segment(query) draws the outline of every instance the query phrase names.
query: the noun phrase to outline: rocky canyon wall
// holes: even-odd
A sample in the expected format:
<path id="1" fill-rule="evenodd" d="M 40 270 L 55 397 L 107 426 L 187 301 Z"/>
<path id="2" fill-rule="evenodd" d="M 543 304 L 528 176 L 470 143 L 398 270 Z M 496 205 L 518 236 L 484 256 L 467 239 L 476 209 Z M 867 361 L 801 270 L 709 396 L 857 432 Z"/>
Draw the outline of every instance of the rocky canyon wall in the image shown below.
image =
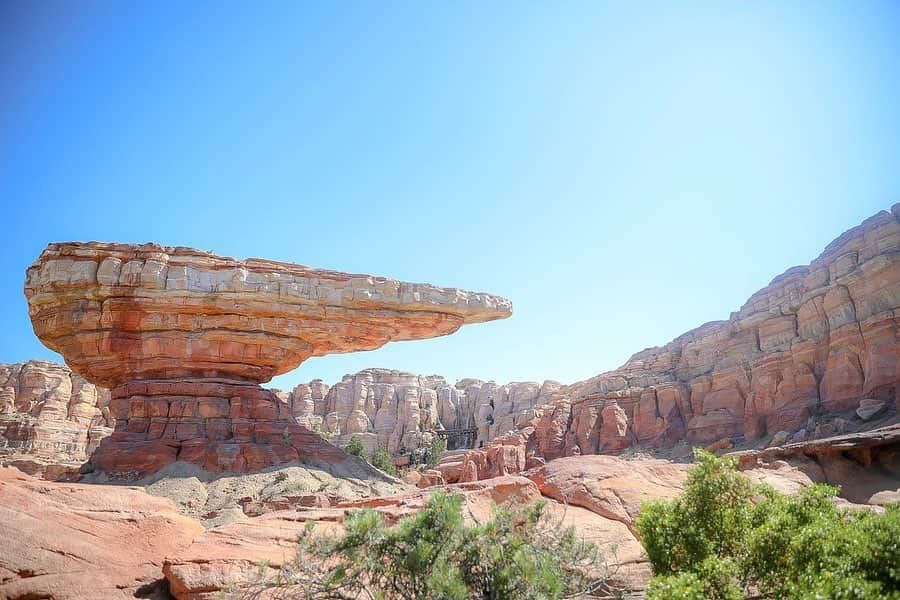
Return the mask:
<path id="1" fill-rule="evenodd" d="M 368 369 L 348 376 L 329 388 L 321 379 L 298 385 L 289 393 L 279 393 L 280 397 L 291 405 L 294 416 L 301 424 L 323 433 L 339 444 L 344 444 L 354 435 L 360 436 L 369 452 L 378 444 L 384 444 L 393 455 L 428 446 L 435 431 L 443 430 L 451 433 L 448 440 L 451 447 L 478 447 L 530 420 L 533 416 L 532 408 L 550 402 L 560 390 L 561 384 L 555 381 L 535 382 L 514 382 L 503 385 L 477 379 L 464 379 L 452 384 L 439 375 L 419 375 L 384 369 Z"/>
<path id="2" fill-rule="evenodd" d="M 113 423 L 108 411 L 109 391 L 95 386 L 74 373 L 67 367 L 53 362 L 32 360 L 28 362 L 0 365 L 0 462 L 15 465 L 27 471 L 55 477 L 76 471 L 79 465 L 85 461 L 102 439 L 112 431 Z"/>
<path id="3" fill-rule="evenodd" d="M 809 265 L 790 268 L 756 293 L 726 320 L 707 323 L 660 347 L 649 348 L 632 356 L 621 368 L 560 389 L 550 404 L 533 408 L 534 417 L 517 436 L 505 436 L 484 450 L 448 457 L 442 469 L 448 477 L 479 478 L 520 470 L 527 463 L 580 454 L 615 453 L 631 446 L 662 447 L 681 441 L 703 445 L 719 440 L 764 444 L 763 438 L 785 438 L 797 441 L 840 433 L 845 427 L 860 427 L 863 420 L 892 418 L 900 408 L 900 346 L 898 342 L 898 319 L 900 307 L 900 204 L 887 211 L 882 211 L 837 238 Z"/>
<path id="4" fill-rule="evenodd" d="M 799 440 L 826 436 L 860 424 L 861 419 L 892 417 L 900 407 L 900 374 L 897 313 L 900 303 L 900 209 L 899 205 L 873 216 L 835 239 L 811 264 L 786 270 L 725 320 L 707 323 L 662 346 L 639 351 L 620 368 L 565 387 L 556 381 L 507 383 L 467 379 L 452 383 L 437 375 L 424 376 L 383 369 L 366 369 L 330 386 L 318 379 L 297 386 L 290 392 L 274 391 L 281 408 L 302 426 L 321 432 L 340 446 L 358 434 L 370 453 L 379 442 L 395 455 L 428 445 L 435 431 L 450 430 L 450 447 L 471 447 L 474 452 L 450 454 L 445 471 L 453 478 L 464 472 L 468 478 L 515 471 L 554 458 L 583 454 L 616 453 L 630 447 L 666 447 L 682 441 L 703 445 L 725 438 L 740 443 L 762 443 L 774 437 Z M 111 425 L 108 395 L 58 364 L 36 362 L 0 367 L 0 441 L 7 455 L 14 451 L 60 455 L 66 460 L 83 461 Z"/>

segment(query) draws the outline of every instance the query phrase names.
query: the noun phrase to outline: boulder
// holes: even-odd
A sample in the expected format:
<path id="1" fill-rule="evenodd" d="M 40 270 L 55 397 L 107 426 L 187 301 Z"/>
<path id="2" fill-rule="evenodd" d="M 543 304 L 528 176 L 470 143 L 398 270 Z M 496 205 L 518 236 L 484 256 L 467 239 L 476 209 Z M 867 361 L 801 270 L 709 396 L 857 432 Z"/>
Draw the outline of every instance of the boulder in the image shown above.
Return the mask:
<path id="1" fill-rule="evenodd" d="M 615 456 L 592 455 L 557 459 L 523 474 L 537 485 L 542 494 L 558 501 L 586 508 L 603 517 L 618 521 L 632 529 L 641 504 L 645 500 L 655 498 L 672 499 L 683 489 L 687 465 L 660 460 L 626 460 Z"/>
<path id="2" fill-rule="evenodd" d="M 311 392 L 296 408 L 282 397 L 257 385 L 294 368 L 309 357 L 379 348 L 389 341 L 423 339 L 449 334 L 463 325 L 509 317 L 511 302 L 496 296 L 257 259 L 242 261 L 188 248 L 91 242 L 50 244 L 26 273 L 25 292 L 34 331 L 45 345 L 63 355 L 73 370 L 92 383 L 111 388 L 110 412 L 116 420 L 115 432 L 101 443 L 89 466 L 119 480 L 141 478 L 176 460 L 191 462 L 213 471 L 250 471 L 310 456 L 334 463 L 345 456 L 295 420 L 295 412 L 309 417 L 309 401 L 315 411 L 316 399 Z M 371 426 L 367 407 L 348 410 L 348 430 L 365 431 Z"/>
<path id="3" fill-rule="evenodd" d="M 24 474 L 15 469 L 0 467 L 0 545 L 0 598 L 53 598 L 57 600 L 92 598 L 134 598 L 139 592 L 150 598 L 155 589 L 162 595 L 162 567 L 165 557 L 186 550 L 203 528 L 198 522 L 179 514 L 171 501 L 153 496 L 138 488 L 46 482 Z"/>
<path id="4" fill-rule="evenodd" d="M 887 403 L 879 400 L 868 398 L 861 401 L 856 411 L 857 416 L 864 421 L 869 421 L 886 411 L 888 407 Z"/>

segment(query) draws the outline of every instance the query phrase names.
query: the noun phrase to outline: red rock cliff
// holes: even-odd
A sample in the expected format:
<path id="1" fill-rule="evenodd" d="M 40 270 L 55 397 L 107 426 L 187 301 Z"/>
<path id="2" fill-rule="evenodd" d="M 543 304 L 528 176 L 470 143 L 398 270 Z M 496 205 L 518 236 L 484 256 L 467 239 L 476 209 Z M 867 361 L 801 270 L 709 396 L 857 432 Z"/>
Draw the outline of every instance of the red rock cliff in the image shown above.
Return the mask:
<path id="1" fill-rule="evenodd" d="M 503 464 L 526 464 L 526 457 L 539 460 L 579 454 L 614 453 L 632 445 L 663 446 L 682 440 L 702 445 L 722 438 L 756 439 L 783 431 L 802 437 L 829 434 L 829 418 L 840 413 L 857 420 L 853 410 L 890 412 L 900 409 L 900 347 L 897 340 L 900 303 L 900 203 L 889 211 L 882 211 L 837 238 L 809 265 L 790 268 L 756 293 L 726 320 L 707 323 L 660 347 L 646 349 L 632 356 L 623 367 L 561 389 L 551 403 L 534 409 L 533 431 L 517 450 L 523 456 Z M 511 471 L 491 463 L 487 452 L 470 454 L 468 469 L 457 455 L 448 470 L 482 476 Z"/>

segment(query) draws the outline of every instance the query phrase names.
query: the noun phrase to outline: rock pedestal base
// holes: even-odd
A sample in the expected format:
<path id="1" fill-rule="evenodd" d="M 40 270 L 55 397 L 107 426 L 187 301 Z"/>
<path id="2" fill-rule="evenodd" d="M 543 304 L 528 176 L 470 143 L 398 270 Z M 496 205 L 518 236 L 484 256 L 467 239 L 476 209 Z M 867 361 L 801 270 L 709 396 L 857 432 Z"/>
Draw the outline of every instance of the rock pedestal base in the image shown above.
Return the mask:
<path id="1" fill-rule="evenodd" d="M 90 468 L 117 480 L 135 480 L 146 476 L 175 461 L 185 461 L 214 472 L 247 472 L 293 461 L 303 457 L 314 457 L 330 462 L 340 462 L 347 454 L 323 440 L 319 435 L 296 423 L 292 418 L 289 407 L 280 401 L 275 394 L 254 383 L 207 379 L 131 381 L 112 390 L 110 412 L 116 419 L 115 431 L 102 442 L 90 461 Z"/>

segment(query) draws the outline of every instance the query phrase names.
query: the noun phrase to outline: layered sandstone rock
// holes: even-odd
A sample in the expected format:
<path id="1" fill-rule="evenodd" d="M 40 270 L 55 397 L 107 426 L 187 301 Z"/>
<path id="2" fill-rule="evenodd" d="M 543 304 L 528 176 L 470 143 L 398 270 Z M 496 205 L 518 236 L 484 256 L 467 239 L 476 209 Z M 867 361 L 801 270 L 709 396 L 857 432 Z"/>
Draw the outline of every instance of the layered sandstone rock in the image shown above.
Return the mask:
<path id="1" fill-rule="evenodd" d="M 93 467 L 118 478 L 139 478 L 174 460 L 186 460 L 210 470 L 244 471 L 315 455 L 328 461 L 344 460 L 344 454 L 295 421 L 294 411 L 274 393 L 257 385 L 294 368 L 310 356 L 375 349 L 390 341 L 429 338 L 452 333 L 462 325 L 507 317 L 512 311 L 508 300 L 489 295 L 256 259 L 241 261 L 187 248 L 96 243 L 51 244 L 27 271 L 25 291 L 35 332 L 47 346 L 63 355 L 71 368 L 91 382 L 112 388 L 110 411 L 117 422 L 116 431 L 103 442 L 91 460 Z"/>
<path id="2" fill-rule="evenodd" d="M 113 423 L 108 412 L 109 392 L 90 383 L 64 366 L 51 362 L 33 360 L 25 363 L 0 365 L 0 464 L 10 464 L 31 473 L 53 478 L 74 474 L 106 435 L 110 434 Z"/>
<path id="3" fill-rule="evenodd" d="M 164 557 L 186 550 L 195 536 L 204 530 L 199 523 L 178 513 L 170 501 L 152 496 L 141 489 L 118 486 L 100 486 L 46 482 L 28 476 L 15 469 L 0 467 L 0 546 L 0 598 L 49 598 L 58 599 L 110 598 L 165 597 L 160 586 Z"/>
<path id="4" fill-rule="evenodd" d="M 757 480 L 772 484 L 785 493 L 791 493 L 800 485 L 808 485 L 807 481 L 840 486 L 840 497 L 857 504 L 880 505 L 900 501 L 900 423 L 868 431 L 827 437 L 822 439 L 792 443 L 760 450 L 743 451 L 734 453 L 739 458 L 739 468 L 755 475 Z M 784 486 L 785 473 L 793 485 Z M 797 479 L 797 471 L 803 474 L 803 479 Z"/>
<path id="5" fill-rule="evenodd" d="M 684 436 L 691 442 L 711 442 L 723 437 L 759 438 L 781 430 L 795 431 L 816 415 L 855 410 L 865 398 L 875 398 L 890 404 L 895 412 L 900 401 L 900 350 L 896 317 L 900 302 L 900 204 L 890 212 L 882 211 L 835 239 L 811 265 L 791 268 L 756 293 L 726 321 L 709 322 L 662 347 L 648 349 L 633 356 L 622 368 L 567 388 L 570 397 L 583 399 L 575 414 L 590 401 L 615 402 L 625 410 L 636 443 L 659 444 Z M 598 450 L 591 446 L 581 448 L 584 454 Z"/>
<path id="6" fill-rule="evenodd" d="M 784 433 L 796 441 L 835 432 L 835 416 L 858 428 L 864 419 L 894 419 L 900 406 L 900 348 L 897 319 L 900 301 L 900 204 L 881 212 L 836 238 L 810 265 L 790 268 L 753 296 L 726 320 L 707 323 L 662 346 L 639 351 L 621 368 L 561 389 L 549 405 L 533 408 L 534 418 L 521 427 L 533 427 L 534 433 L 521 440 L 520 452 L 533 459 L 552 459 L 564 456 L 617 452 L 631 446 L 662 447 L 684 440 L 701 446 L 724 439 L 750 443 Z M 486 477 L 498 472 L 489 449 L 473 451 L 465 461 L 480 466 L 476 474 L 449 466 L 448 471 L 459 471 L 462 477 Z"/>
<path id="7" fill-rule="evenodd" d="M 329 388 L 320 380 L 298 385 L 286 398 L 298 422 L 322 431 L 338 444 L 344 444 L 354 435 L 360 436 L 369 452 L 378 444 L 383 444 L 393 455 L 427 447 L 436 431 L 454 432 L 449 437 L 449 447 L 478 447 L 528 422 L 533 416 L 532 408 L 550 401 L 562 386 L 557 382 L 514 382 L 502 385 L 489 381 L 466 378 L 451 385 L 445 378 L 435 375 L 425 376 L 384 369 L 368 369 L 349 376 Z"/>

